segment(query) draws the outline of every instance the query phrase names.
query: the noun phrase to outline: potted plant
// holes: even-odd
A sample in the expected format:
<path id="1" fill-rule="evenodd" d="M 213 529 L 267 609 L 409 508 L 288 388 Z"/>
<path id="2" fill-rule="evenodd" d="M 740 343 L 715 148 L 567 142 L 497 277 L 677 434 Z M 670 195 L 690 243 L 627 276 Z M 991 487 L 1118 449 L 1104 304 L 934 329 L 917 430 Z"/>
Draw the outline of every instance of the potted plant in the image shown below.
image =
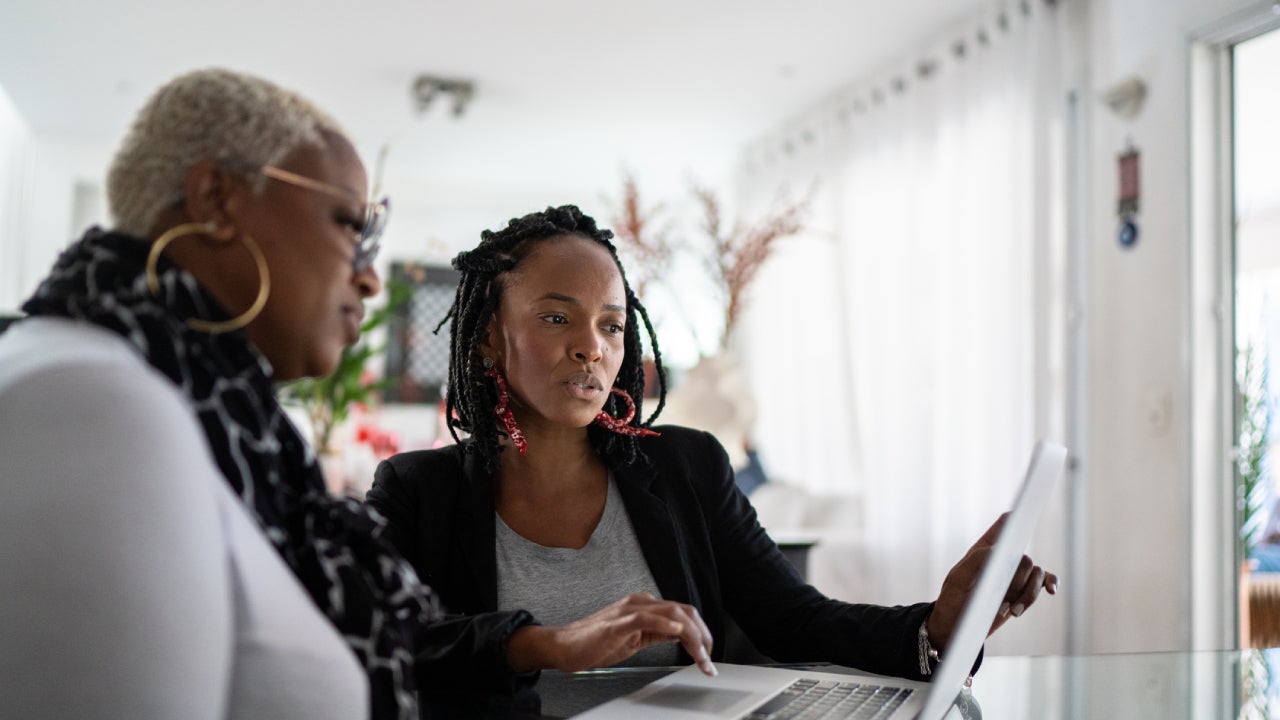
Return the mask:
<path id="1" fill-rule="evenodd" d="M 345 486 L 340 457 L 335 446 L 335 432 L 349 417 L 353 407 L 369 405 L 386 384 L 385 380 L 377 380 L 366 368 L 372 360 L 385 352 L 386 342 L 374 345 L 370 333 L 385 324 L 400 305 L 407 301 L 413 290 L 404 283 L 387 282 L 387 302 L 370 312 L 362 324 L 360 340 L 344 349 L 334 373 L 320 378 L 307 378 L 285 384 L 280 391 L 283 398 L 300 406 L 305 413 L 311 428 L 313 446 L 324 467 L 327 483 L 332 492 L 341 492 Z"/>
<path id="2" fill-rule="evenodd" d="M 1237 473 L 1237 504 L 1239 512 L 1239 526 L 1240 556 L 1247 559 L 1251 551 L 1259 541 L 1264 517 L 1263 506 L 1266 496 L 1266 455 L 1270 431 L 1270 417 L 1266 401 L 1267 378 L 1265 358 L 1250 342 L 1240 352 L 1238 359 L 1238 409 L 1236 469 Z"/>

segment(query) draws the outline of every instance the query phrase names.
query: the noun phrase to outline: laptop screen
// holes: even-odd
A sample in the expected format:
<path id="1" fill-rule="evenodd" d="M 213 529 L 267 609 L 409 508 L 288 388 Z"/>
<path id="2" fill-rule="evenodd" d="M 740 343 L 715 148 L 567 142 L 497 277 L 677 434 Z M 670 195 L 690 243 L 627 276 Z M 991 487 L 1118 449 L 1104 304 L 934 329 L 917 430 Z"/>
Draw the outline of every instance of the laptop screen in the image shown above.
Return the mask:
<path id="1" fill-rule="evenodd" d="M 985 641 L 988 632 L 1030 540 L 1041 513 L 1065 463 L 1066 449 L 1060 445 L 1042 440 L 1035 447 L 1026 476 L 976 587 L 971 595 L 933 679 L 933 686 L 919 715 L 921 719 L 942 718 L 962 686 Z"/>

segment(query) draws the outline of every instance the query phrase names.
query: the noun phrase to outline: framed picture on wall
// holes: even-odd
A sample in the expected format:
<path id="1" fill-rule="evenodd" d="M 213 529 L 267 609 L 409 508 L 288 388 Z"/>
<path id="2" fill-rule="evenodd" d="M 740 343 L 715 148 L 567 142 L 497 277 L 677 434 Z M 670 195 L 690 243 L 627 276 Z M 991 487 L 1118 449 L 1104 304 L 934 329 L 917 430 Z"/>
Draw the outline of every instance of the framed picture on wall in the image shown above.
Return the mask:
<path id="1" fill-rule="evenodd" d="M 436 333 L 435 329 L 445 317 L 453 301 L 460 273 L 451 267 L 411 262 L 392 262 L 390 269 L 390 282 L 400 283 L 412 289 L 407 300 L 399 306 L 390 318 L 387 327 L 388 336 L 385 371 L 387 386 L 384 391 L 384 401 L 394 403 L 438 403 L 447 381 L 449 342 L 449 328 L 447 324 Z"/>

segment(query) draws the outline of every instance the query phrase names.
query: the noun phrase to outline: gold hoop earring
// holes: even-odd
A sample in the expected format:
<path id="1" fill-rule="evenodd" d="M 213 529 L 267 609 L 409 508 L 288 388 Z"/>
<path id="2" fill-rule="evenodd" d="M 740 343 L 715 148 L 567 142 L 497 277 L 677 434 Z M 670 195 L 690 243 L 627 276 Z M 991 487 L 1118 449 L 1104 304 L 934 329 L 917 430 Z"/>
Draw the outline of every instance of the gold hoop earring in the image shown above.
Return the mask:
<path id="1" fill-rule="evenodd" d="M 260 280 L 258 293 L 252 305 L 243 313 L 228 320 L 213 322 L 194 318 L 187 321 L 188 326 L 197 331 L 212 334 L 226 333 L 243 328 L 255 319 L 265 306 L 270 290 L 269 267 L 260 248 L 250 235 L 242 234 L 242 241 L 254 259 Z M 187 223 L 176 226 L 168 230 L 155 240 L 150 249 L 146 265 L 146 281 L 149 291 L 157 296 L 161 290 L 156 269 L 159 257 L 167 246 L 178 238 L 193 234 L 214 234 L 219 229 L 215 223 L 204 223 Z"/>

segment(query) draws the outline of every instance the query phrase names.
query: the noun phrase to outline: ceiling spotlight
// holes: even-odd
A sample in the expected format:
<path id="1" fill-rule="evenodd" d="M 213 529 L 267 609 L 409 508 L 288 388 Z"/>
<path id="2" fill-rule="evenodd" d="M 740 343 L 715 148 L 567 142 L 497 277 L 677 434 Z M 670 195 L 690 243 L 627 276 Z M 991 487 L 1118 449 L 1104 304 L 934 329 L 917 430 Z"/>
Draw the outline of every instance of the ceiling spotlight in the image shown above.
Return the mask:
<path id="1" fill-rule="evenodd" d="M 425 113 L 430 105 L 438 96 L 451 96 L 452 114 L 456 117 L 463 115 L 474 94 L 474 84 L 471 80 L 454 79 L 422 74 L 412 82 L 411 93 L 416 109 L 420 113 Z"/>

